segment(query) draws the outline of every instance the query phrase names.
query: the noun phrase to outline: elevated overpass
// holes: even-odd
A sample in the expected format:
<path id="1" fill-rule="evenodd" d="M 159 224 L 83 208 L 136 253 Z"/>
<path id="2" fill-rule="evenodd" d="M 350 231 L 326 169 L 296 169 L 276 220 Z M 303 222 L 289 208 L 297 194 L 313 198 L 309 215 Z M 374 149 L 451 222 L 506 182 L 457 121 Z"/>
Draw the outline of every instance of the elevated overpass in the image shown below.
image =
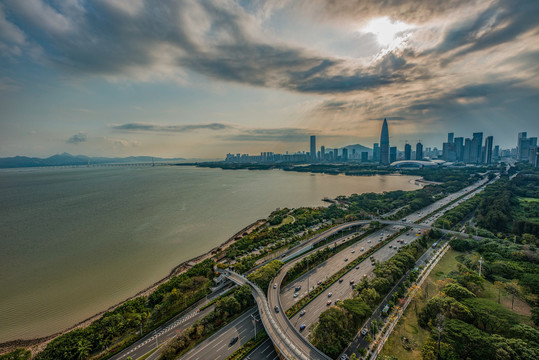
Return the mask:
<path id="1" fill-rule="evenodd" d="M 262 323 L 267 333 L 274 345 L 281 358 L 289 360 L 329 360 L 331 359 L 311 344 L 299 334 L 289 329 L 282 330 L 281 326 L 275 320 L 273 309 L 271 309 L 263 292 L 258 286 L 242 276 L 229 270 L 218 269 L 217 271 L 221 273 L 226 277 L 235 283 L 241 286 L 247 284 L 251 287 L 253 296 L 257 304 L 259 310 Z"/>

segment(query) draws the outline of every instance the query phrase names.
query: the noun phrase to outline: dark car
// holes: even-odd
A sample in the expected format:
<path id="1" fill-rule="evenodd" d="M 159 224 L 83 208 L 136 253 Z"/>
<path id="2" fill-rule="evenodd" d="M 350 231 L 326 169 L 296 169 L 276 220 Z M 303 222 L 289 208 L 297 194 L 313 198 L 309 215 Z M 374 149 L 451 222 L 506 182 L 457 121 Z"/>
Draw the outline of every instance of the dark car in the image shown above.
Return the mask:
<path id="1" fill-rule="evenodd" d="M 306 327 L 306 325 L 304 324 L 302 324 L 299 329 L 301 330 L 299 331 L 303 331 Z"/>
<path id="2" fill-rule="evenodd" d="M 339 283 L 342 283 L 343 281 L 342 277 L 340 280 L 339 278 Z"/>
<path id="3" fill-rule="evenodd" d="M 295 287 L 295 290 L 296 292 L 300 290 L 301 289 L 301 285 L 299 285 Z"/>
<path id="4" fill-rule="evenodd" d="M 277 306 L 275 306 L 274 309 L 276 313 L 279 313 L 279 307 Z"/>
<path id="5" fill-rule="evenodd" d="M 229 346 L 231 346 L 235 344 L 239 339 L 239 337 L 236 337 L 232 338 L 229 344 Z"/>

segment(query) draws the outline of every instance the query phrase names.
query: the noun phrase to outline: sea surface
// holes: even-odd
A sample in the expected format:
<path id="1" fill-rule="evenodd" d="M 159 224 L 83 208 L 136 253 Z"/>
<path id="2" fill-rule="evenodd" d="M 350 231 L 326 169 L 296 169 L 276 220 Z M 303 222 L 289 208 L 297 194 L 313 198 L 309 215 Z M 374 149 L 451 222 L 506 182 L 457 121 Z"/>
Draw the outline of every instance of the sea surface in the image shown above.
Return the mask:
<path id="1" fill-rule="evenodd" d="M 355 177 L 288 172 L 277 170 L 265 171 L 231 170 L 168 166 L 14 169 L 0 171 L 0 342 L 45 336 L 67 328 L 133 295 L 167 275 L 173 267 L 220 244 L 242 228 L 278 208 L 308 206 L 326 206 L 321 198 L 356 193 L 418 189 L 414 181 L 418 177 L 389 175 L 383 176 Z"/>

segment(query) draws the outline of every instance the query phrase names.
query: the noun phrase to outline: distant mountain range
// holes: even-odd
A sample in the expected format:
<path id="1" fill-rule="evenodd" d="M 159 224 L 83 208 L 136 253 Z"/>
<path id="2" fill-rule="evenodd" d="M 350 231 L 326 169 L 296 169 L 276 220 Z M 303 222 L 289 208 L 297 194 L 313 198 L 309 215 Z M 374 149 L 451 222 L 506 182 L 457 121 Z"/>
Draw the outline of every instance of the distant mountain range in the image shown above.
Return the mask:
<path id="1" fill-rule="evenodd" d="M 354 144 L 356 145 L 349 145 L 344 147 L 340 149 L 341 155 L 342 153 L 342 149 L 344 148 L 348 149 L 349 156 L 351 156 L 353 152 L 354 149 L 355 151 L 355 153 L 359 156 L 357 157 L 361 156 L 361 153 L 364 152 L 368 152 L 370 157 L 371 155 L 372 157 L 372 149 L 359 144 Z"/>
<path id="2" fill-rule="evenodd" d="M 132 163 L 169 161 L 185 160 L 181 158 L 168 159 L 148 156 L 135 156 L 120 158 L 94 157 L 90 157 L 82 155 L 72 155 L 66 152 L 46 158 L 37 158 L 33 157 L 19 156 L 4 158 L 0 158 L 0 168 L 34 167 L 49 166 L 63 166 L 112 163 Z"/>

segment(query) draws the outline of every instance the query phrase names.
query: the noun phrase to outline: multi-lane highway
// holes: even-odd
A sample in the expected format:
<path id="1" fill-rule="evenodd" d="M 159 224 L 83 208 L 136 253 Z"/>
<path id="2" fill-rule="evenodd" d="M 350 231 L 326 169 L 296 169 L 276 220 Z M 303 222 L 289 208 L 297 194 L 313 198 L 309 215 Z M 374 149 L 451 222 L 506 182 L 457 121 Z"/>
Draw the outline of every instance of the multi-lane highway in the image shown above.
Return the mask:
<path id="1" fill-rule="evenodd" d="M 345 258 L 351 261 L 360 255 L 372 245 L 379 241 L 381 232 L 384 238 L 392 234 L 411 222 L 416 221 L 433 212 L 469 192 L 480 187 L 486 183 L 486 179 L 479 182 L 446 197 L 406 217 L 406 222 L 391 222 L 391 225 L 376 233 L 369 236 L 332 257 L 314 269 L 308 274 L 283 288 L 282 292 L 271 287 L 268 293 L 268 300 L 270 308 L 277 306 L 284 310 L 307 292 L 307 281 L 312 288 L 318 280 L 322 280 L 336 272 L 346 264 Z M 296 314 L 292 319 L 288 320 L 283 311 L 275 318 L 287 336 L 305 337 L 310 331 L 310 326 L 317 321 L 319 316 L 327 307 L 326 302 L 330 300 L 344 299 L 352 295 L 352 287 L 349 280 L 359 281 L 364 275 L 372 276 L 372 266 L 369 260 L 360 264 L 358 269 L 353 270 L 345 275 L 342 282 L 337 282 L 305 307 L 305 315 Z M 202 343 L 181 359 L 223 359 L 230 355 L 241 344 L 254 336 L 253 324 L 246 325 L 248 315 L 243 315 Z M 294 249 L 293 254 L 301 251 L 315 243 L 352 226 L 359 226 L 367 222 L 354 222 L 340 225 L 310 239 Z M 267 340 L 250 354 L 249 359 L 273 359 L 276 355 L 275 350 L 268 350 L 269 341 Z M 384 261 L 390 258 L 396 252 L 397 240 L 396 238 L 373 255 L 376 260 Z M 439 212 L 418 225 L 413 225 L 417 228 L 427 228 L 439 216 L 474 194 L 470 195 Z M 398 237 L 408 243 L 416 238 L 416 232 L 412 230 Z M 223 344 L 227 343 L 241 331 L 240 341 L 225 350 Z M 293 298 L 294 290 L 297 285 L 301 285 L 300 297 Z M 305 324 L 307 328 L 301 333 L 298 329 L 301 324 Z M 300 258 L 312 252 L 307 250 Z M 283 280 L 278 278 L 274 280 L 279 283 Z M 284 278 L 284 271 L 279 274 Z M 328 298 L 329 291 L 333 295 Z M 285 266 L 287 268 L 293 261 Z"/>
<path id="2" fill-rule="evenodd" d="M 421 224 L 410 224 L 410 222 L 419 220 L 428 214 L 436 211 L 469 192 L 472 197 L 487 180 L 483 179 L 475 184 L 436 202 L 406 217 L 406 225 L 398 221 L 379 232 L 373 234 L 335 255 L 302 277 L 280 290 L 280 284 L 285 274 L 299 259 L 288 263 L 281 271 L 275 280 L 277 284 L 277 289 L 270 288 L 268 296 L 269 303 L 272 307 L 282 305 L 283 310 L 287 309 L 307 293 L 308 282 L 311 288 L 333 274 L 346 265 L 346 263 L 354 260 L 372 245 L 396 232 L 405 225 L 423 228 L 427 228 L 430 223 L 438 216 L 461 203 L 467 196 L 448 206 L 439 213 L 428 218 Z M 311 325 L 318 321 L 319 316 L 328 306 L 328 300 L 332 304 L 338 299 L 344 299 L 352 296 L 353 288 L 350 283 L 351 279 L 356 283 L 364 276 L 371 277 L 373 268 L 370 261 L 364 261 L 354 269 L 342 277 L 343 282 L 336 282 L 305 307 L 303 316 L 300 312 L 290 319 L 290 323 L 302 336 L 307 337 L 311 330 Z M 376 260 L 384 261 L 392 257 L 396 252 L 395 246 L 401 247 L 400 240 L 409 243 L 417 238 L 416 232 L 411 230 L 388 243 L 373 255 Z M 302 286 L 298 297 L 294 298 L 295 288 Z M 286 317 L 282 311 L 280 316 L 276 318 L 284 323 Z M 305 329 L 301 332 L 299 329 L 301 325 L 305 325 Z"/>
<path id="3" fill-rule="evenodd" d="M 258 331 L 263 331 L 264 329 L 260 321 L 258 310 L 256 307 L 242 315 L 237 319 L 224 327 L 183 356 L 179 359 L 187 360 L 225 359 L 251 339 L 254 335 L 254 328 L 256 325 Z M 236 337 L 239 339 L 232 345 L 231 340 Z"/>

